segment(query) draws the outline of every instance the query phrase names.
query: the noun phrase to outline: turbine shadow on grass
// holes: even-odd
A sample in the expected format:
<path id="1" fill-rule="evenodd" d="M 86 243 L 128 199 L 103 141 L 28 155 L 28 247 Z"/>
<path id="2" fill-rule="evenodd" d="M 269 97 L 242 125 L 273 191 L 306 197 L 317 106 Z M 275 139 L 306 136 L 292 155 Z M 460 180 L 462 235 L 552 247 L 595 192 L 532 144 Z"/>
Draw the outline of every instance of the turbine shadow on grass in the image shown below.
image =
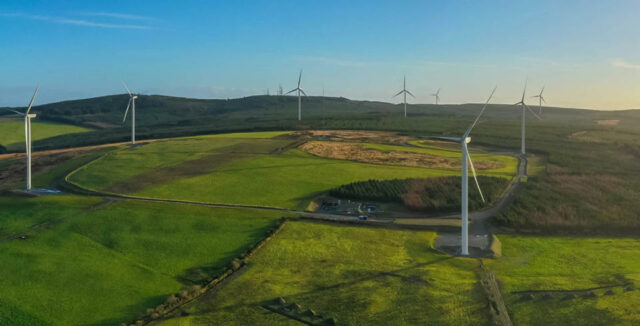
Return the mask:
<path id="1" fill-rule="evenodd" d="M 302 292 L 286 295 L 286 297 L 296 297 L 310 295 L 318 295 L 322 292 L 355 285 L 364 282 L 379 279 L 386 277 L 391 277 L 398 278 L 412 286 L 418 285 L 423 286 L 434 286 L 423 280 L 419 280 L 414 276 L 403 276 L 400 273 L 423 267 L 440 263 L 453 259 L 455 257 L 449 256 L 443 256 L 443 257 L 430 261 L 413 265 L 407 267 L 389 271 L 380 271 L 364 272 L 370 275 L 363 276 L 351 281 L 324 286 L 320 286 L 310 291 Z M 270 299 L 262 301 L 242 303 L 223 307 L 224 310 L 232 310 L 239 307 L 248 306 L 261 306 L 271 302 L 278 297 L 275 297 Z M 353 273 L 353 271 L 347 271 L 347 273 Z M 213 311 L 218 309 L 208 310 L 209 311 Z"/>

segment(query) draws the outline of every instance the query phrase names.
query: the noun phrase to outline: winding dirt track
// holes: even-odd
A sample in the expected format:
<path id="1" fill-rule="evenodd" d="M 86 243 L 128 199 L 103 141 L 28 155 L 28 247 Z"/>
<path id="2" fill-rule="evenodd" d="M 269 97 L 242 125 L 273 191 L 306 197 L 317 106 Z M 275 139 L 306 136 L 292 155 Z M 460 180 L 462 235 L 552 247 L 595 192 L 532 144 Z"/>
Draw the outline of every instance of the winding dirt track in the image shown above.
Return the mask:
<path id="1" fill-rule="evenodd" d="M 126 145 L 131 144 L 128 140 L 127 142 L 123 142 L 103 144 L 98 145 L 78 147 L 58 149 L 41 151 L 37 151 L 32 153 L 32 157 L 35 157 L 48 155 L 55 154 L 72 152 L 87 151 L 96 149 Z M 0 160 L 11 159 L 24 158 L 26 154 L 24 153 L 8 153 L 6 154 L 0 154 Z M 154 142 L 159 141 L 165 139 L 150 139 L 146 140 L 136 141 L 136 144 L 142 144 Z"/>

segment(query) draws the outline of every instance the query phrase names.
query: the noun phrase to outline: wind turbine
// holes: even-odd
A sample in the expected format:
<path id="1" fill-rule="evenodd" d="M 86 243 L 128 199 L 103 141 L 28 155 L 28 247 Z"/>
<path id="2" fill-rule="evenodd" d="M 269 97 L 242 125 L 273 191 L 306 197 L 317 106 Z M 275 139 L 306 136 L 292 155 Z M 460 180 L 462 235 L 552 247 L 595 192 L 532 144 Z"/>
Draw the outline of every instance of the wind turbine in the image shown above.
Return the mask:
<path id="1" fill-rule="evenodd" d="M 497 88 L 497 85 L 491 93 L 479 114 L 470 126 L 460 138 L 454 137 L 429 137 L 433 139 L 442 140 L 461 144 L 462 149 L 461 180 L 462 183 L 461 188 L 461 255 L 465 256 L 469 255 L 468 246 L 468 167 L 471 167 L 471 169 L 476 186 L 480 194 L 482 201 L 485 202 L 485 199 L 479 185 L 474 167 L 468 151 L 467 145 L 471 140 L 470 133 L 479 120 Z"/>
<path id="2" fill-rule="evenodd" d="M 439 98 L 440 98 L 439 96 L 440 88 L 438 88 L 437 92 L 432 94 L 431 95 L 435 97 L 435 104 L 438 105 L 439 103 Z"/>
<path id="3" fill-rule="evenodd" d="M 401 94 L 404 94 L 404 101 L 403 99 L 404 107 L 404 116 L 406 119 L 407 113 L 407 102 L 406 95 L 408 94 L 415 98 L 415 97 L 411 92 L 406 89 L 406 76 L 404 76 L 403 81 L 403 89 L 395 95 L 392 97 L 395 97 Z"/>
<path id="4" fill-rule="evenodd" d="M 543 86 L 539 94 L 531 97 L 534 98 L 538 98 L 539 100 L 539 110 L 538 114 L 541 114 L 541 105 L 543 102 L 546 103 L 545 98 L 544 100 L 543 94 L 545 87 Z"/>
<path id="5" fill-rule="evenodd" d="M 36 114 L 30 114 L 30 111 L 34 102 L 40 86 L 37 86 L 32 97 L 27 109 L 24 113 L 9 109 L 8 110 L 24 117 L 25 125 L 25 142 L 26 164 L 26 190 L 30 191 L 32 187 L 31 180 L 31 151 L 32 153 L 31 144 L 32 144 L 31 137 L 31 119 L 36 118 Z"/>
<path id="6" fill-rule="evenodd" d="M 296 88 L 286 93 L 287 94 L 297 91 L 298 101 L 298 119 L 300 122 L 301 118 L 301 94 L 304 94 L 304 96 L 308 96 L 307 95 L 301 88 L 301 80 L 302 70 L 300 70 L 298 83 Z"/>
<path id="7" fill-rule="evenodd" d="M 534 116 L 540 120 L 542 119 L 524 102 L 526 91 L 527 85 L 527 81 L 525 81 L 525 84 L 521 100 L 513 105 L 517 105 L 516 106 L 520 105 L 522 109 L 521 128 L 521 154 L 524 155 L 526 154 L 525 147 L 525 122 L 526 110 L 524 109 L 528 109 Z"/>
<path id="8" fill-rule="evenodd" d="M 132 114 L 131 118 L 132 124 L 131 141 L 132 145 L 135 144 L 135 100 L 139 97 L 136 95 L 132 94 L 124 82 L 123 80 L 122 82 L 123 86 L 124 86 L 128 93 L 130 98 L 128 102 L 126 110 L 124 114 L 123 120 L 123 124 L 125 122 L 130 106 L 132 110 Z"/>

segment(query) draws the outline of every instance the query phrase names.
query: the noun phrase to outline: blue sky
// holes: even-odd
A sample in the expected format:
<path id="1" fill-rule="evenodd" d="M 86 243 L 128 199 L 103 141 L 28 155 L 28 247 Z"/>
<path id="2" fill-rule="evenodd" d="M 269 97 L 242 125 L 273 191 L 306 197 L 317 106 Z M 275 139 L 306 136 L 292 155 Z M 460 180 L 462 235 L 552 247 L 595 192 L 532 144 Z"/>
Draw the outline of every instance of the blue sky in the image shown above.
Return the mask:
<path id="1" fill-rule="evenodd" d="M 442 103 L 482 102 L 496 83 L 499 87 L 494 100 L 503 104 L 518 101 L 524 82 L 528 77 L 530 96 L 546 84 L 545 94 L 550 105 L 607 109 L 640 108 L 640 1 L 268 1 L 23 1 L 3 0 L 0 5 L 0 106 L 26 104 L 35 85 L 41 84 L 40 103 L 122 93 L 121 78 L 136 92 L 205 98 L 227 98 L 275 92 L 280 83 L 287 90 L 295 87 L 299 69 L 304 69 L 303 86 L 307 93 L 320 95 L 324 86 L 327 95 L 387 101 L 401 88 L 403 75 L 407 76 L 408 87 L 417 97 L 413 102 L 428 103 L 434 101 L 430 94 L 440 87 Z"/>

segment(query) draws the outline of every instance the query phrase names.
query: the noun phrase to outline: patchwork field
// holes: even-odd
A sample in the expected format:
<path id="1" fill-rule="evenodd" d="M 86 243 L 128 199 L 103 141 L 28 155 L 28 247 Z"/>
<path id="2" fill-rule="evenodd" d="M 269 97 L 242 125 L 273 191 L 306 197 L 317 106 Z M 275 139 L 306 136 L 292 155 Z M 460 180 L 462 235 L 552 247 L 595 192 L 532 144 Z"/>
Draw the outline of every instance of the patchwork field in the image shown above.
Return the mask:
<path id="1" fill-rule="evenodd" d="M 219 209 L 184 205 L 138 202 L 111 202 L 96 198 L 62 195 L 35 198 L 1 197 L 0 226 L 0 298 L 0 325 L 114 325 L 130 321 L 164 300 L 169 295 L 197 284 L 202 284 L 222 271 L 231 260 L 265 237 L 266 230 L 275 228 L 281 215 L 252 211 Z M 19 238 L 10 237 L 17 232 L 23 235 Z"/>
<path id="2" fill-rule="evenodd" d="M 503 293 L 512 319 L 517 325 L 636 325 L 640 323 L 640 258 L 640 239 L 621 238 L 536 237 L 499 235 L 503 249 L 503 258 L 484 261 L 493 270 L 504 285 Z"/>
<path id="3" fill-rule="evenodd" d="M 24 150 L 25 133 L 24 128 L 24 121 L 21 119 L 4 119 L 0 119 L 0 144 L 10 150 Z M 92 130 L 86 128 L 72 125 L 48 122 L 44 122 L 33 120 L 32 123 L 32 141 L 39 140 L 61 135 L 86 132 L 90 132 Z"/>
<path id="4" fill-rule="evenodd" d="M 185 308 L 186 316 L 159 322 L 155 325 L 288 325 L 294 321 L 262 307 L 281 297 L 289 304 L 298 304 L 303 310 L 310 309 L 327 318 L 333 318 L 340 325 L 397 325 L 440 324 L 455 325 L 486 324 L 489 320 L 486 304 L 475 274 L 477 263 L 474 259 L 456 258 L 435 251 L 432 246 L 436 234 L 432 232 L 405 231 L 352 227 L 305 222 L 288 222 L 279 234 L 254 256 L 246 269 L 219 289 L 211 292 Z"/>
<path id="5" fill-rule="evenodd" d="M 344 184 L 372 179 L 423 178 L 429 177 L 459 175 L 459 152 L 456 159 L 455 151 L 444 150 L 449 157 L 439 156 L 431 150 L 416 147 L 336 142 L 337 146 L 379 146 L 381 149 L 372 148 L 378 158 L 382 155 L 412 155 L 432 160 L 382 162 L 378 159 L 343 157 L 316 155 L 307 152 L 309 143 L 297 147 L 308 139 L 301 136 L 269 133 L 242 134 L 198 137 L 158 142 L 113 152 L 73 173 L 67 180 L 81 187 L 102 192 L 129 194 L 146 197 L 244 205 L 254 205 L 285 208 L 303 208 L 314 197 L 331 189 Z M 486 169 L 478 170 L 480 174 L 511 178 L 515 173 L 517 161 L 514 157 L 479 154 L 475 158 L 478 165 Z M 443 160 L 451 164 L 446 166 L 436 163 Z"/>
<path id="6" fill-rule="evenodd" d="M 106 199 L 100 197 L 63 195 L 28 198 L 5 194 L 0 201 L 0 325 L 111 325 L 130 322 L 183 289 L 202 284 L 226 270 L 231 261 L 266 236 L 280 223 L 283 213 L 241 209 L 222 209 L 180 204 Z M 45 187 L 72 171 L 67 180 L 81 187 L 101 192 L 165 199 L 300 209 L 317 196 L 339 187 L 353 199 L 363 195 L 389 197 L 394 194 L 373 192 L 381 185 L 398 183 L 406 187 L 404 194 L 422 193 L 423 204 L 457 191 L 457 178 L 423 185 L 424 179 L 388 181 L 396 179 L 459 176 L 460 154 L 456 146 L 383 132 L 346 131 L 240 133 L 177 138 L 135 146 L 122 146 L 34 161 L 34 186 Z M 301 324 L 278 308 L 293 305 L 343 325 L 455 324 L 489 324 L 489 309 L 478 280 L 478 260 L 448 256 L 433 249 L 435 232 L 393 230 L 289 220 L 283 230 L 253 256 L 248 265 L 202 297 L 175 312 L 170 318 L 154 322 L 158 325 L 286 325 Z M 499 278 L 510 315 L 516 325 L 631 325 L 640 324 L 640 240 L 636 238 L 591 238 L 500 235 L 503 258 L 483 261 Z M 638 225 L 625 207 L 636 207 L 638 202 L 624 175 L 579 175 L 541 155 L 529 159 L 530 178 L 517 193 L 516 202 L 494 220 L 517 230 L 536 226 L 557 230 L 573 225 L 602 229 L 614 222 L 621 227 Z M 488 195 L 493 201 L 516 172 L 516 158 L 477 151 L 471 153 Z M 22 187 L 24 160 L 0 161 L 0 189 Z M 580 211 L 567 206 L 565 193 L 572 193 L 571 200 L 582 203 Z M 445 225 L 460 225 L 458 220 L 437 220 Z M 472 208 L 478 198 L 471 182 Z M 585 215 L 604 212 L 587 221 Z M 557 201 L 564 209 L 549 208 Z"/>

